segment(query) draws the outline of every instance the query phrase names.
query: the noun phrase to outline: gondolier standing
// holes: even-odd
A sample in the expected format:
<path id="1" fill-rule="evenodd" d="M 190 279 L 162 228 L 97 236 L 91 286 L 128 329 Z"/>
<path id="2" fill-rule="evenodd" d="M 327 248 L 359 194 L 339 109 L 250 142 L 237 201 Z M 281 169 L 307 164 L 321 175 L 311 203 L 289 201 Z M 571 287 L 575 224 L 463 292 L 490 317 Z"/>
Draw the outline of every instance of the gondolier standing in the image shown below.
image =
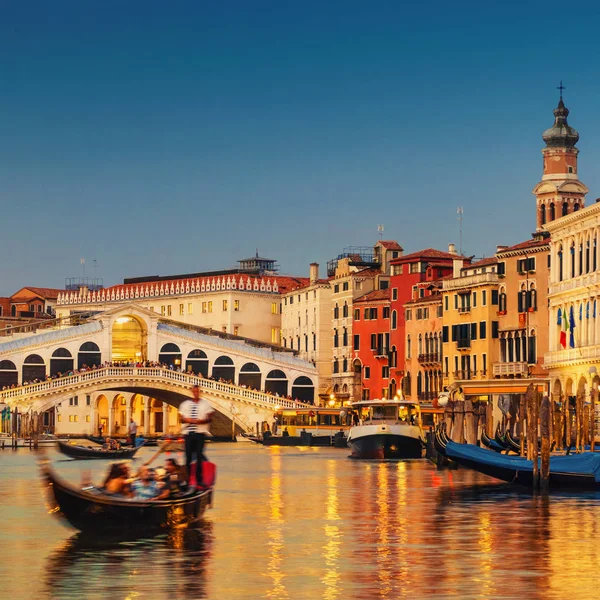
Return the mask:
<path id="1" fill-rule="evenodd" d="M 179 408 L 182 424 L 182 432 L 185 442 L 186 466 L 188 482 L 191 472 L 190 468 L 193 460 L 194 454 L 196 459 L 196 486 L 202 486 L 202 463 L 205 458 L 203 454 L 203 450 L 206 434 L 209 434 L 209 425 L 212 419 L 213 410 L 210 404 L 204 399 L 200 397 L 200 391 L 198 386 L 193 386 L 193 398 L 182 402 Z"/>
<path id="2" fill-rule="evenodd" d="M 131 418 L 130 421 L 128 428 L 128 434 L 131 440 L 131 444 L 135 449 L 136 445 L 137 424 L 133 418 Z"/>

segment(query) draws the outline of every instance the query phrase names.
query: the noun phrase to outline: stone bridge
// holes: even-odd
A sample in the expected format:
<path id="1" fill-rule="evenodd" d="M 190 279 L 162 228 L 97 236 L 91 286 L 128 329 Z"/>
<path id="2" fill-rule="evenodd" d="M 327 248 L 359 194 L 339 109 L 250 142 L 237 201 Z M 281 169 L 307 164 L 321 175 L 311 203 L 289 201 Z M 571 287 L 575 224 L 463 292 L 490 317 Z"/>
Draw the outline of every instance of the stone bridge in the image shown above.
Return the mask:
<path id="1" fill-rule="evenodd" d="M 257 422 L 269 421 L 277 407 L 288 407 L 313 401 L 318 384 L 315 366 L 276 346 L 166 320 L 158 314 L 135 305 L 128 305 L 89 317 L 81 324 L 10 338 L 0 343 L 0 402 L 20 410 L 44 413 L 44 426 L 59 433 L 77 434 L 97 432 L 101 424 L 105 433 L 120 434 L 125 433 L 130 417 L 134 418 L 145 435 L 179 432 L 176 408 L 182 399 L 190 397 L 192 385 L 199 384 L 204 396 L 214 407 L 217 412 L 213 429 L 216 435 L 231 435 L 233 422 L 235 430 L 254 430 Z"/>

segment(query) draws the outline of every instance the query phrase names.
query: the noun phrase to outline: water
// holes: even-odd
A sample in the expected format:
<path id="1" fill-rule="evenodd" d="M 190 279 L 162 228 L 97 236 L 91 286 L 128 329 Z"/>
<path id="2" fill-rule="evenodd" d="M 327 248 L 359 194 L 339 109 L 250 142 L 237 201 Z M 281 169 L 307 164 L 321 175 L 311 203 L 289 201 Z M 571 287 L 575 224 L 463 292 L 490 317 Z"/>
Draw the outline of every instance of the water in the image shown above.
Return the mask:
<path id="1" fill-rule="evenodd" d="M 368 462 L 348 460 L 348 450 L 299 448 L 267 448 L 243 443 L 210 445 L 208 452 L 219 468 L 215 504 L 199 530 L 137 541 L 113 542 L 84 539 L 46 512 L 33 454 L 28 450 L 0 451 L 0 588 L 3 598 L 176 599 L 191 598 L 268 599 L 475 598 L 586 598 L 595 595 L 600 572 L 600 495 L 553 496 L 548 500 L 521 493 L 468 470 L 438 471 L 426 461 Z M 68 479 L 79 481 L 81 467 L 99 475 L 104 469 L 102 462 L 69 461 L 51 450 L 56 469 Z M 141 449 L 141 459 L 151 456 L 153 449 Z"/>

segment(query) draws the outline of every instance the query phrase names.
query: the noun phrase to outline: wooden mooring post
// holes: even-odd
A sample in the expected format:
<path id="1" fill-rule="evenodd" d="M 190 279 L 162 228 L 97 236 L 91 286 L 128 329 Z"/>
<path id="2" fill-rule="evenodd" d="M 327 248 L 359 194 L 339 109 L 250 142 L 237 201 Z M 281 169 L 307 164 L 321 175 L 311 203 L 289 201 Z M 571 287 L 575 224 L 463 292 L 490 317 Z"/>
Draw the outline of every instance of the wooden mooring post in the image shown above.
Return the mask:
<path id="1" fill-rule="evenodd" d="M 595 450 L 595 407 L 598 391 L 594 383 L 591 392 L 590 418 L 590 448 L 593 453 Z"/>
<path id="2" fill-rule="evenodd" d="M 519 404 L 519 424 L 520 446 L 520 456 L 523 457 L 525 456 L 525 446 L 526 424 L 526 396 L 521 393 Z"/>
<path id="3" fill-rule="evenodd" d="M 540 413 L 541 458 L 540 488 L 543 493 L 547 494 L 549 490 L 550 458 L 551 442 L 551 418 L 552 420 L 550 401 L 547 394 L 544 394 L 541 402 Z"/>

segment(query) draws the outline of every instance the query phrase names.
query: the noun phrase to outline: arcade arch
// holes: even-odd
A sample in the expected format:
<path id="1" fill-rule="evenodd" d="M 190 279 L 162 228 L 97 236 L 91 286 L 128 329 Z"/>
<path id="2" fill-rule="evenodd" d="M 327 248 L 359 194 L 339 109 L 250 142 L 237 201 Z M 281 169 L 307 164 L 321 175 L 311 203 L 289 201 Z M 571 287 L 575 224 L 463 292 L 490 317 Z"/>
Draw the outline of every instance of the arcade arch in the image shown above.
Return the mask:
<path id="1" fill-rule="evenodd" d="M 261 375 L 260 368 L 254 363 L 249 362 L 244 364 L 241 368 L 239 374 L 239 380 L 238 385 L 259 390 L 261 389 Z"/>
<path id="2" fill-rule="evenodd" d="M 36 354 L 31 354 L 25 358 L 22 369 L 22 380 L 23 382 L 36 380 L 34 379 L 44 380 L 46 375 L 46 368 L 44 360 L 42 357 Z"/>
<path id="3" fill-rule="evenodd" d="M 143 322 L 132 316 L 124 316 L 116 319 L 113 324 L 112 329 L 112 345 L 111 360 L 117 362 L 131 362 L 142 361 L 147 358 L 147 333 Z"/>

